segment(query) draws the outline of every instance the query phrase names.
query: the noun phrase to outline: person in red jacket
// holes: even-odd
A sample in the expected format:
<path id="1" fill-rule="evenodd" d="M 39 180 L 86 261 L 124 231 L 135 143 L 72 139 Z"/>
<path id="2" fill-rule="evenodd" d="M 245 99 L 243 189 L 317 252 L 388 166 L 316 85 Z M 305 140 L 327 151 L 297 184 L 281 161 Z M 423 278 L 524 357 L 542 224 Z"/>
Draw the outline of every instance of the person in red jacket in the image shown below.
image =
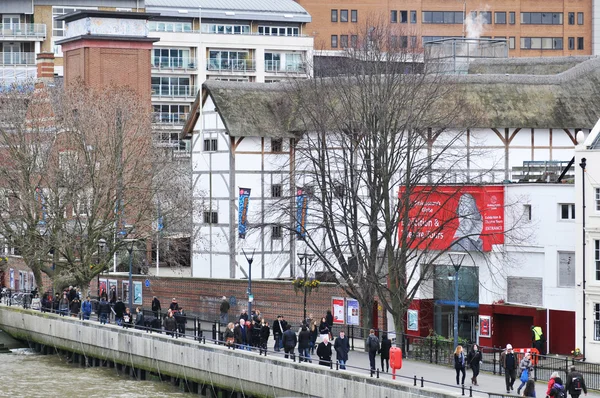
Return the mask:
<path id="1" fill-rule="evenodd" d="M 547 397 L 550 396 L 551 391 L 553 386 L 554 386 L 555 380 L 555 379 L 559 377 L 559 373 L 555 371 L 555 372 L 552 373 L 548 382 L 548 384 L 546 394 Z"/>

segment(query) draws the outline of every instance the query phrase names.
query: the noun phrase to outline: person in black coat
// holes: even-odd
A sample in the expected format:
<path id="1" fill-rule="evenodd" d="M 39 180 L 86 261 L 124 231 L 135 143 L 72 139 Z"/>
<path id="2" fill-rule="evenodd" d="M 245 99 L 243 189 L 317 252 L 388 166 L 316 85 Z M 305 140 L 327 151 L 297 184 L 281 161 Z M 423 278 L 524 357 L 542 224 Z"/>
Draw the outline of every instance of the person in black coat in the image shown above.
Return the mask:
<path id="1" fill-rule="evenodd" d="M 479 351 L 478 345 L 474 344 L 472 348 L 467 357 L 467 365 L 472 369 L 473 375 L 471 381 L 473 385 L 478 386 L 477 379 L 480 369 L 480 364 L 482 360 L 482 356 L 481 351 Z"/>
<path id="2" fill-rule="evenodd" d="M 285 327 L 288 323 L 283 320 L 283 318 L 280 314 L 275 321 L 274 321 L 272 329 L 273 329 L 274 341 L 275 339 L 274 350 L 276 351 L 280 351 L 282 347 L 282 340 L 283 332 L 285 331 Z"/>
<path id="3" fill-rule="evenodd" d="M 392 344 L 391 339 L 390 341 L 386 333 L 383 333 L 380 347 L 381 367 L 382 371 L 389 372 L 389 365 L 390 351 Z M 384 362 L 386 366 L 384 368 Z"/>
<path id="4" fill-rule="evenodd" d="M 267 344 L 270 334 L 270 328 L 268 322 L 267 322 L 263 319 L 261 324 L 260 331 L 260 353 L 262 354 L 263 350 L 266 354 L 267 350 Z"/>
<path id="5" fill-rule="evenodd" d="M 333 325 L 333 316 L 331 311 L 329 309 L 326 313 L 325 319 L 327 324 L 328 325 L 330 330 L 332 329 Z"/>
<path id="6" fill-rule="evenodd" d="M 299 361 L 311 362 L 310 349 L 310 345 L 311 335 L 307 327 L 304 325 L 298 335 L 298 343 L 299 357 L 300 355 Z"/>
<path id="7" fill-rule="evenodd" d="M 331 330 L 327 321 L 325 317 L 323 317 L 320 323 L 319 328 L 319 333 L 321 337 L 322 341 L 326 335 L 327 336 L 329 340 L 330 336 L 330 332 Z"/>
<path id="8" fill-rule="evenodd" d="M 286 325 L 286 330 L 283 334 L 283 345 L 286 359 L 288 358 L 288 354 L 295 362 L 295 355 L 294 351 L 297 344 L 297 337 L 294 331 L 291 330 L 291 325 Z"/>
<path id="9" fill-rule="evenodd" d="M 240 318 L 239 324 L 235 326 L 234 333 L 235 343 L 239 348 L 244 349 L 250 350 L 249 344 L 251 337 L 251 333 L 249 329 L 246 325 L 245 319 Z"/>
<path id="10" fill-rule="evenodd" d="M 185 336 L 187 318 L 183 308 L 180 307 L 179 311 L 175 313 L 175 320 L 176 318 L 178 332 L 180 336 Z"/>
<path id="11" fill-rule="evenodd" d="M 167 335 L 171 335 L 173 337 L 177 337 L 176 328 L 177 330 L 177 323 L 175 317 L 174 319 L 173 310 L 169 309 L 166 316 L 164 320 L 164 328 Z"/>
<path id="12" fill-rule="evenodd" d="M 115 319 L 115 323 L 116 321 L 117 325 L 122 326 L 123 320 L 123 316 L 125 312 L 126 307 L 120 297 L 119 297 L 117 301 L 114 305 Z"/>
<path id="13" fill-rule="evenodd" d="M 339 369 L 346 369 L 346 363 L 348 360 L 348 355 L 350 348 L 349 339 L 345 337 L 345 332 L 340 330 L 339 336 L 335 341 L 334 346 L 336 353 L 336 358 L 339 363 Z"/>
<path id="14" fill-rule="evenodd" d="M 156 318 L 160 318 L 160 314 L 161 308 L 160 300 L 155 296 L 154 295 L 151 305 L 151 310 L 153 311 L 155 319 Z"/>
<path id="15" fill-rule="evenodd" d="M 319 358 L 319 365 L 325 366 L 329 367 L 331 363 L 332 349 L 331 344 L 329 344 L 329 337 L 324 337 L 322 342 L 318 345 L 317 350 L 317 355 Z"/>
<path id="16" fill-rule="evenodd" d="M 136 310 L 136 316 L 135 325 L 135 329 L 145 329 L 145 323 L 144 315 L 140 307 L 137 307 Z"/>
<path id="17" fill-rule="evenodd" d="M 104 297 L 101 297 L 98 308 L 98 312 L 100 324 L 106 324 L 110 314 L 111 310 L 110 304 L 106 300 Z"/>

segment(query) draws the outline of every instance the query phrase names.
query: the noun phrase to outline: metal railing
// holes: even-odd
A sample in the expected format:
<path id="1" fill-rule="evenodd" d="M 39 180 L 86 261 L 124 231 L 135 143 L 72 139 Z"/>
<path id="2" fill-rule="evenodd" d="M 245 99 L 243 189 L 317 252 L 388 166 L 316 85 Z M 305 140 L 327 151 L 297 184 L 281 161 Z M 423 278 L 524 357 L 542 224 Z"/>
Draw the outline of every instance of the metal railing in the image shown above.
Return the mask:
<path id="1" fill-rule="evenodd" d="M 8 24 L 0 24 L 0 38 L 11 38 L 15 37 L 24 38 L 46 38 L 46 24 L 38 24 L 24 23 L 12 24 Z"/>
<path id="2" fill-rule="evenodd" d="M 183 125 L 186 121 L 189 113 L 179 113 L 157 112 L 152 113 L 154 123 L 162 124 L 166 124 Z"/>
<path id="3" fill-rule="evenodd" d="M 227 60 L 211 58 L 207 62 L 207 70 L 211 71 L 234 72 L 252 72 L 256 70 L 254 60 Z"/>
<path id="4" fill-rule="evenodd" d="M 19 65 L 30 66 L 36 66 L 35 57 L 35 53 L 21 52 L 0 52 L 0 66 L 8 66 L 6 65 L 15 66 Z"/>
<path id="5" fill-rule="evenodd" d="M 152 97 L 169 97 L 173 98 L 188 97 L 195 97 L 198 89 L 196 86 L 174 85 L 151 84 L 152 92 Z"/>
<path id="6" fill-rule="evenodd" d="M 180 57 L 158 56 L 152 56 L 152 60 L 151 64 L 152 68 L 173 70 L 193 70 L 197 69 L 196 64 L 192 58 L 188 57 Z"/>
<path id="7" fill-rule="evenodd" d="M 273 61 L 265 60 L 265 71 L 269 73 L 281 74 L 296 73 L 306 73 L 306 67 L 304 63 L 300 63 L 286 64 L 282 68 L 281 61 Z"/>

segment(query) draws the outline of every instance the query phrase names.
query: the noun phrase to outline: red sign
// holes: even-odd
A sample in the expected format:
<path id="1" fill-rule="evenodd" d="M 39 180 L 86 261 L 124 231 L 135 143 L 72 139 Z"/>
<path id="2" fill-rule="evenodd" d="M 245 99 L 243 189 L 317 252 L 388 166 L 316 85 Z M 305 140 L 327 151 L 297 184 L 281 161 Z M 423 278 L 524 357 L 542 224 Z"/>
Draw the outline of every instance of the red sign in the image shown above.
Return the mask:
<path id="1" fill-rule="evenodd" d="M 334 297 L 332 298 L 333 322 L 335 324 L 343 324 L 345 323 L 344 316 L 344 298 L 339 298 Z"/>
<path id="2" fill-rule="evenodd" d="M 440 186 L 434 187 L 418 186 L 408 196 L 402 188 L 399 193 L 400 204 L 409 207 L 407 223 L 402 219 L 403 213 L 400 213 L 399 238 L 403 239 L 404 233 L 406 241 L 411 248 L 434 250 L 467 251 L 492 251 L 492 245 L 504 243 L 504 186 Z"/>

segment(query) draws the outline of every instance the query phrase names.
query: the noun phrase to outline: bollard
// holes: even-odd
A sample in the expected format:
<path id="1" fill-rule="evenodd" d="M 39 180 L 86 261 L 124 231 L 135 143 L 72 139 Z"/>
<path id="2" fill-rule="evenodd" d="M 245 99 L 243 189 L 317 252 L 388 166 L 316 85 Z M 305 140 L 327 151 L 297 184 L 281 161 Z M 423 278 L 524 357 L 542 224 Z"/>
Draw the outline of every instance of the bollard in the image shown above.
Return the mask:
<path id="1" fill-rule="evenodd" d="M 373 377 L 374 373 L 373 369 L 371 369 L 370 372 L 370 377 Z"/>
<path id="2" fill-rule="evenodd" d="M 424 379 L 425 378 L 421 377 L 421 387 L 424 387 Z"/>
<path id="3" fill-rule="evenodd" d="M 336 361 L 336 371 L 339 370 L 339 361 Z"/>
<path id="4" fill-rule="evenodd" d="M 414 375 L 414 385 L 416 388 L 417 384 L 417 377 L 418 376 Z"/>
<path id="5" fill-rule="evenodd" d="M 379 379 L 379 368 L 377 368 L 376 373 L 376 378 Z"/>
<path id="6" fill-rule="evenodd" d="M 202 340 L 203 344 L 206 344 L 206 342 L 205 339 L 206 341 L 205 337 L 202 337 Z"/>
<path id="7" fill-rule="evenodd" d="M 472 386 L 469 386 L 469 397 L 472 398 Z"/>
<path id="8" fill-rule="evenodd" d="M 464 384 L 462 384 L 461 389 L 461 395 L 464 396 L 465 394 L 465 388 Z"/>
<path id="9" fill-rule="evenodd" d="M 217 332 L 216 325 L 217 324 L 213 323 L 212 328 L 212 337 L 213 341 L 217 342 Z"/>
<path id="10" fill-rule="evenodd" d="M 333 369 L 333 363 L 334 362 L 330 361 L 330 369 Z"/>

